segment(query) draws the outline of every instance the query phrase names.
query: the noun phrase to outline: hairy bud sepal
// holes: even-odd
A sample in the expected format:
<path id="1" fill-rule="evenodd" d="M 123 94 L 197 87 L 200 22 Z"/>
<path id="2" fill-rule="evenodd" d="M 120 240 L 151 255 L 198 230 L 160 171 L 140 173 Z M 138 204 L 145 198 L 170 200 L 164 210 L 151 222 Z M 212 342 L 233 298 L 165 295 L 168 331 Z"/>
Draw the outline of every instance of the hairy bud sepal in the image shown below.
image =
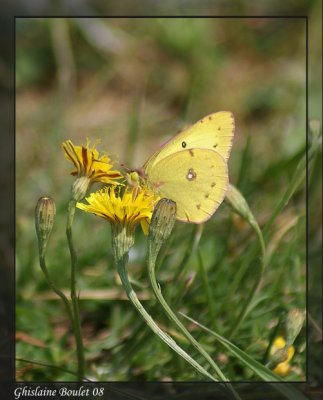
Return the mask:
<path id="1" fill-rule="evenodd" d="M 45 253 L 47 245 L 53 226 L 55 218 L 56 212 L 56 208 L 54 200 L 50 197 L 44 196 L 39 199 L 36 206 L 35 213 L 35 224 L 39 247 L 40 252 L 43 254 Z"/>
<path id="2" fill-rule="evenodd" d="M 151 249 L 151 254 L 155 259 L 159 252 L 161 247 L 170 235 L 174 226 L 176 219 L 176 203 L 168 199 L 164 198 L 159 200 L 157 204 L 154 209 L 151 220 L 149 228 L 149 234 L 148 238 Z"/>

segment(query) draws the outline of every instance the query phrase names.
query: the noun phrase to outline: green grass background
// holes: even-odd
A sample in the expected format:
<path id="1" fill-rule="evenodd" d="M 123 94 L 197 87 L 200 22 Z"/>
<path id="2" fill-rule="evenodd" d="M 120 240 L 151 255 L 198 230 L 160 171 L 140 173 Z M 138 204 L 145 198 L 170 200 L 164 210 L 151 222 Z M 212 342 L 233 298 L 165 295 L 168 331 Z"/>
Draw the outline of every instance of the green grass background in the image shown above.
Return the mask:
<path id="1" fill-rule="evenodd" d="M 230 181 L 242 192 L 261 228 L 265 227 L 276 207 L 298 174 L 299 179 L 292 196 L 265 232 L 266 247 L 272 250 L 272 256 L 252 309 L 232 339 L 233 343 L 263 364 L 272 335 L 284 332 L 283 320 L 289 310 L 296 308 L 306 309 L 306 251 L 305 174 L 297 169 L 305 153 L 305 21 L 293 19 L 162 19 L 125 18 L 115 19 L 25 19 L 16 20 L 16 236 L 16 327 L 17 333 L 16 356 L 24 360 L 17 363 L 17 380 L 74 380 L 75 376 L 62 369 L 76 370 L 74 341 L 63 305 L 50 291 L 39 267 L 34 222 L 34 209 L 39 196 L 48 195 L 56 200 L 57 214 L 47 253 L 48 268 L 53 279 L 60 288 L 68 290 L 70 265 L 65 232 L 66 211 L 73 179 L 69 174 L 73 166 L 65 160 L 61 147 L 63 141 L 70 138 L 76 145 L 100 138 L 100 148 L 109 152 L 117 163 L 125 163 L 130 167 L 140 167 L 158 146 L 182 128 L 215 111 L 230 110 L 236 117 L 236 130 L 229 166 Z M 74 226 L 74 238 L 78 256 L 78 280 L 82 326 L 86 354 L 88 378 L 101 381 L 134 380 L 200 380 L 200 376 L 152 333 L 125 297 L 113 264 L 109 226 L 105 221 L 77 210 Z M 164 296 L 175 311 L 181 311 L 225 337 L 229 335 L 254 283 L 259 265 L 259 252 L 254 231 L 224 203 L 203 227 L 177 223 L 170 239 L 163 250 L 157 274 Z M 146 307 L 157 322 L 203 365 L 204 361 L 177 332 L 156 304 L 149 286 L 145 262 L 146 239 L 138 228 L 135 245 L 130 254 L 129 273 Z M 189 329 L 216 361 L 231 380 L 258 380 L 256 376 L 222 348 L 210 335 L 184 320 Z M 296 351 L 287 380 L 306 380 L 306 333 L 304 328 L 295 343 Z M 310 186 L 313 190 L 312 204 L 316 205 L 320 196 L 317 183 L 320 167 L 318 157 L 311 165 Z M 313 258 L 317 252 L 319 221 L 311 227 Z M 313 101 L 312 116 L 319 115 L 319 89 L 311 82 L 317 101 Z M 315 15 L 319 2 L 311 2 L 311 12 Z M 25 360 L 45 363 L 41 366 Z"/>

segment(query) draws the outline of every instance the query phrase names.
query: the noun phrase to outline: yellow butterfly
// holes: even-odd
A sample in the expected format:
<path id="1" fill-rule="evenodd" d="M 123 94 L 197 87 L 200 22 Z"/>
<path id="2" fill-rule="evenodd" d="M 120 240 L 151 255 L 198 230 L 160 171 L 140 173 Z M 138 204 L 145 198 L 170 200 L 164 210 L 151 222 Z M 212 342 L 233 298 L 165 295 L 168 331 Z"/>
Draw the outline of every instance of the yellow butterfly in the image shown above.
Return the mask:
<path id="1" fill-rule="evenodd" d="M 234 118 L 232 113 L 223 111 L 208 115 L 164 144 L 161 148 L 150 157 L 143 167 L 144 175 L 148 185 L 162 197 L 173 200 L 177 206 L 177 219 L 181 221 L 199 224 L 210 218 L 224 199 L 229 181 L 228 176 L 227 161 L 230 153 L 234 131 Z"/>

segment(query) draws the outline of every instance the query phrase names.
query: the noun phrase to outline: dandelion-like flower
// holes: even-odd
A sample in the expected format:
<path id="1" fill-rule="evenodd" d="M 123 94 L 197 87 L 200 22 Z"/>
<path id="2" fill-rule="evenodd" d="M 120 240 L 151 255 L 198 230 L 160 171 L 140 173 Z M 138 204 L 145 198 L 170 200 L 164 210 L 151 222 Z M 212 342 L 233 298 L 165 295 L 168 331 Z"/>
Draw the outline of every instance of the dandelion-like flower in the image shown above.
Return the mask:
<path id="1" fill-rule="evenodd" d="M 145 235 L 147 235 L 150 221 L 154 206 L 158 199 L 154 193 L 143 187 L 138 193 L 137 188 L 127 188 L 122 192 L 119 187 L 107 187 L 96 192 L 92 193 L 85 199 L 89 204 L 77 203 L 78 208 L 88 212 L 92 213 L 105 219 L 111 223 L 112 230 L 113 248 L 115 255 L 118 259 L 128 252 L 134 241 L 134 233 L 135 227 L 139 222 Z"/>
<path id="2" fill-rule="evenodd" d="M 119 188 L 110 187 L 106 187 L 96 192 L 92 193 L 85 199 L 89 204 L 77 203 L 78 208 L 104 218 L 113 224 L 118 224 L 126 226 L 128 230 L 133 230 L 136 224 L 140 223 L 144 233 L 148 235 L 148 229 L 154 205 L 156 201 L 156 196 L 151 192 L 145 189 L 141 190 L 136 196 L 133 196 L 133 189 L 126 189 L 122 194 Z"/>
<path id="3" fill-rule="evenodd" d="M 91 183 L 96 182 L 100 182 L 115 185 L 119 184 L 116 180 L 123 177 L 119 171 L 112 169 L 111 159 L 105 154 L 100 155 L 94 145 L 90 147 L 90 142 L 88 141 L 86 146 L 75 146 L 70 140 L 66 140 L 62 145 L 66 159 L 70 161 L 74 164 L 75 168 L 70 174 L 77 177 L 74 183 L 73 188 L 73 195 L 75 200 L 78 201 L 84 198 Z"/>

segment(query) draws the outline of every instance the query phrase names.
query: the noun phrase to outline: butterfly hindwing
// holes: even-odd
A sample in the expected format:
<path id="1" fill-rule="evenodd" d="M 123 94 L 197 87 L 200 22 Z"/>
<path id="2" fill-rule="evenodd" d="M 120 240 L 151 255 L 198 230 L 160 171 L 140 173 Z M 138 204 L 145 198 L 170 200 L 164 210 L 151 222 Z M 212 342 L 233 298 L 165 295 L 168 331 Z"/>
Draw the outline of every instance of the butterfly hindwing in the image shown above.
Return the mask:
<path id="1" fill-rule="evenodd" d="M 149 183 L 153 190 L 157 191 L 161 197 L 169 198 L 177 203 L 177 219 L 185 222 L 200 223 L 210 218 L 223 200 L 225 195 L 228 183 L 228 175 L 226 162 L 222 156 L 215 151 L 210 149 L 206 149 L 194 148 L 173 153 L 165 157 L 154 163 L 154 167 L 151 169 L 147 178 Z"/>

